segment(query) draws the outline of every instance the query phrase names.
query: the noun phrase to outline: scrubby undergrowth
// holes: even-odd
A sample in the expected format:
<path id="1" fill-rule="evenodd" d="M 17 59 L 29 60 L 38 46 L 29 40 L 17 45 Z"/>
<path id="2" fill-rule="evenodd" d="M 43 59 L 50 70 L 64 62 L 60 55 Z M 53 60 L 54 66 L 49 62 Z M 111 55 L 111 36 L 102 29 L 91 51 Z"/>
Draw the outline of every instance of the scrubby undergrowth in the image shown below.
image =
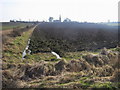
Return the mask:
<path id="1" fill-rule="evenodd" d="M 41 60 L 28 63 L 21 63 L 15 64 L 17 63 L 11 64 L 13 63 L 9 64 L 10 63 L 3 64 L 3 87 L 6 88 L 30 88 L 77 88 L 81 89 L 94 88 L 101 88 L 118 89 L 120 84 L 120 78 L 119 80 L 120 74 L 120 66 L 118 56 L 120 55 L 117 50 L 118 49 L 106 50 L 108 49 L 103 49 L 96 53 L 89 52 L 85 53 L 85 52 L 80 53 L 75 54 L 77 58 L 70 58 L 70 57 L 72 53 L 67 54 L 67 59 L 64 58 L 60 60 L 55 61 L 45 60 Z M 73 55 L 74 57 L 74 52 Z"/>

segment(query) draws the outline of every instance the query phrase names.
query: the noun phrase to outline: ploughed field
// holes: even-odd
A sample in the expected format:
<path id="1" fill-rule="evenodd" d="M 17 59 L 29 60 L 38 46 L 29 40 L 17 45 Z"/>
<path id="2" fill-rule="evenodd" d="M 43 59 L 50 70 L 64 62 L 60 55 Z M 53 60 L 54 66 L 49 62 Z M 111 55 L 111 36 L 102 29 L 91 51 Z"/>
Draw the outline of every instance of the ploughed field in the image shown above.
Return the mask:
<path id="1" fill-rule="evenodd" d="M 85 51 L 86 50 L 91 51 L 95 51 L 104 47 L 109 48 L 115 48 L 117 46 L 118 40 L 118 36 L 117 27 L 105 25 L 100 24 L 86 23 L 80 23 L 70 22 L 62 23 L 64 22 L 60 22 L 56 23 L 41 23 L 41 24 L 37 26 L 32 35 L 29 49 L 33 52 L 32 53 L 44 52 L 48 52 L 53 51 L 57 53 L 61 56 L 64 56 L 64 53 L 67 52 Z"/>

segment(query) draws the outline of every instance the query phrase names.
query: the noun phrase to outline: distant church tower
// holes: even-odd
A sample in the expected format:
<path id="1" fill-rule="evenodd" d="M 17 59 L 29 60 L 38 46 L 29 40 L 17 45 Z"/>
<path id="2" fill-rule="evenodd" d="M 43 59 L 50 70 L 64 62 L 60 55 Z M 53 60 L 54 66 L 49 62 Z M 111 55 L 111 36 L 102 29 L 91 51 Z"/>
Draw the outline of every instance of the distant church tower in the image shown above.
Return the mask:
<path id="1" fill-rule="evenodd" d="M 61 14 L 59 17 L 59 21 L 61 22 Z"/>

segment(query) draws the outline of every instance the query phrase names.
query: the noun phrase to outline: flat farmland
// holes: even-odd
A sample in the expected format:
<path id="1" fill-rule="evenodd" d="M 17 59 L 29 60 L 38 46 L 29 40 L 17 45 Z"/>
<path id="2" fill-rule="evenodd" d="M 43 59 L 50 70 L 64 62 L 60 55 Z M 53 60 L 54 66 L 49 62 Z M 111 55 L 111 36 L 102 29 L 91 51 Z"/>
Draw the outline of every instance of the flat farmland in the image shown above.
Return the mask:
<path id="1" fill-rule="evenodd" d="M 26 23 L 14 22 L 2 22 L 2 30 L 10 30 L 16 28 L 20 28 L 32 25 L 32 23 Z"/>
<path id="2" fill-rule="evenodd" d="M 2 35 L 2 41 L 3 45 L 5 41 L 6 42 L 9 38 L 19 36 L 23 33 L 21 32 L 24 32 L 35 25 L 36 24 L 31 23 L 27 23 L 15 22 L 3 22 L 2 25 L 2 30 L 0 30 L 0 38 Z"/>
<path id="3" fill-rule="evenodd" d="M 120 78 L 119 80 L 120 74 L 120 62 L 119 64 L 120 59 L 117 57 L 120 57 L 120 47 L 118 47 L 117 38 L 118 37 L 117 28 L 112 26 L 98 24 L 88 23 L 75 23 L 71 22 L 67 23 L 51 23 L 45 22 L 32 27 L 33 28 L 26 28 L 20 31 L 25 31 L 18 35 L 14 37 L 15 36 L 17 32 L 19 34 L 19 30 L 16 30 L 11 36 L 11 32 L 10 34 L 11 38 L 9 38 L 7 42 L 3 45 L 3 55 L 2 60 L 3 62 L 2 67 L 3 79 L 2 83 L 4 88 L 60 88 L 83 89 L 97 89 L 101 88 L 108 89 L 114 89 L 119 90 L 120 88 Z M 61 58 L 58 59 L 52 52 L 56 52 Z M 26 55 L 23 60 L 23 56 L 25 49 L 26 51 Z M 31 53 L 28 53 L 30 49 Z"/>

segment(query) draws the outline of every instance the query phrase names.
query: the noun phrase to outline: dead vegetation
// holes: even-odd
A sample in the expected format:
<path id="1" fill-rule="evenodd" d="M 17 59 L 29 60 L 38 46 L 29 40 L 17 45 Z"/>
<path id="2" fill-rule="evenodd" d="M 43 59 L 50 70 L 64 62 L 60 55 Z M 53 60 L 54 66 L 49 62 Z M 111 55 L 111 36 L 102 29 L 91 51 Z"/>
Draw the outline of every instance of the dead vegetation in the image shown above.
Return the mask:
<path id="1" fill-rule="evenodd" d="M 111 78 L 111 81 L 116 82 L 120 82 L 120 69 L 116 69 L 113 74 Z"/>
<path id="2" fill-rule="evenodd" d="M 29 64 L 31 63 L 21 64 L 8 64 L 4 63 L 2 72 L 3 74 L 3 88 L 8 88 L 12 87 L 17 88 L 40 88 L 44 87 L 51 88 L 80 88 L 78 89 L 82 88 L 82 89 L 98 87 L 103 87 L 107 88 L 107 85 L 112 85 L 112 87 L 116 87 L 116 84 L 114 86 L 114 83 L 118 83 L 120 82 L 120 78 L 119 80 L 120 74 L 119 65 L 115 65 L 119 63 L 118 62 L 117 57 L 118 59 L 119 55 L 117 51 L 108 50 L 106 51 L 110 51 L 106 54 L 102 54 L 101 52 L 95 55 L 91 53 L 92 54 L 89 54 L 83 55 L 83 57 L 79 59 L 69 60 L 62 59 L 54 63 L 49 62 L 51 61 L 47 61 L 41 60 L 40 62 Z M 114 62 L 115 60 L 115 63 L 111 63 Z M 108 82 L 110 83 L 105 83 Z M 94 86 L 97 85 L 99 86 Z"/>

